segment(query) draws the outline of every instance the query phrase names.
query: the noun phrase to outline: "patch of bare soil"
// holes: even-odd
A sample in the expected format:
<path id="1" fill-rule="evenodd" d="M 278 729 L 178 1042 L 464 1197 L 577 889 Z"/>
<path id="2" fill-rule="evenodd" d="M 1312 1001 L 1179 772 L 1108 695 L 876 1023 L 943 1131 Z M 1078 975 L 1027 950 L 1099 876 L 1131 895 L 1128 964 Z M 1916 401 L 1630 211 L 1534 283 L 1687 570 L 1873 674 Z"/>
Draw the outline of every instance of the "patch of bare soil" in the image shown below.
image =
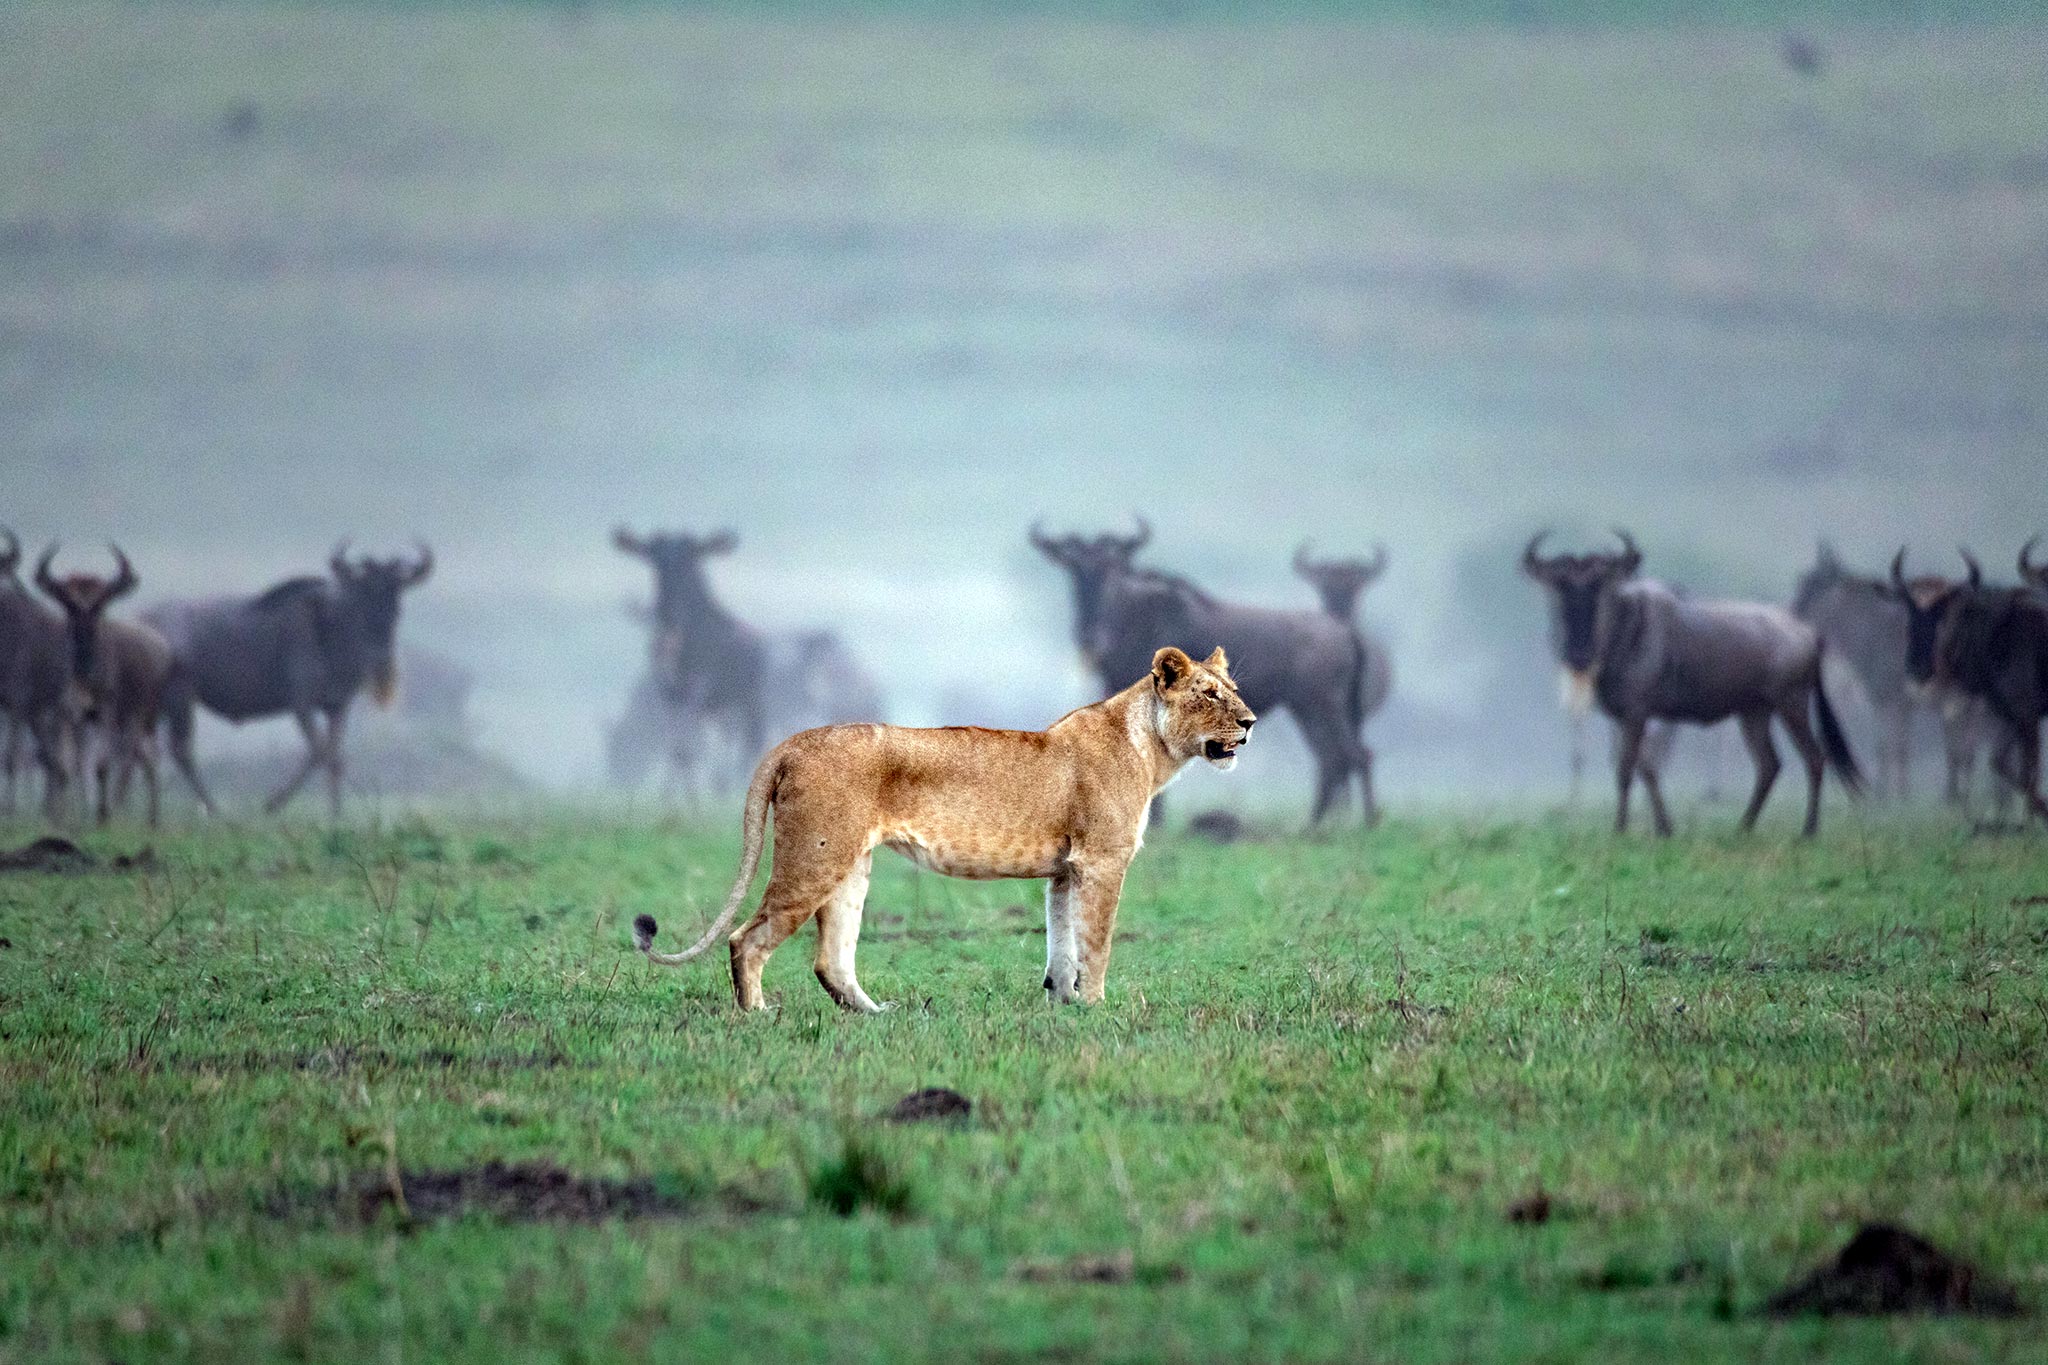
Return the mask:
<path id="1" fill-rule="evenodd" d="M 1859 1229 L 1835 1260 L 1775 1294 L 1761 1309 L 1767 1315 L 1783 1317 L 1809 1315 L 1926 1313 L 2010 1317 L 2022 1312 L 2015 1292 L 1968 1262 L 1949 1255 L 1913 1232 L 1887 1224 L 1868 1224 Z"/>
<path id="2" fill-rule="evenodd" d="M 882 1116 L 887 1121 L 902 1123 L 941 1120 L 963 1120 L 970 1116 L 973 1104 L 964 1095 L 944 1087 L 929 1087 L 906 1095 L 894 1103 Z"/>
<path id="3" fill-rule="evenodd" d="M 615 1180 L 581 1176 L 546 1162 L 511 1164 L 494 1161 L 480 1167 L 402 1172 L 394 1179 L 388 1174 L 366 1173 L 342 1185 L 308 1191 L 281 1191 L 270 1199 L 265 1211 L 277 1219 L 326 1215 L 367 1224 L 390 1212 L 403 1221 L 415 1223 L 477 1214 L 507 1222 L 597 1222 L 615 1218 L 677 1218 L 706 1211 L 712 1201 L 690 1197 L 647 1178 Z M 731 1210 L 758 1212 L 759 1204 L 724 1195 L 716 1202 Z"/>
<path id="4" fill-rule="evenodd" d="M 97 856 L 61 836 L 44 836 L 18 848 L 0 854 L 0 872 L 31 872 L 61 874 L 80 874 L 105 868 L 116 871 L 147 871 L 156 869 L 157 859 L 153 847 L 145 847 L 131 854 L 117 855 L 103 863 Z"/>
<path id="5" fill-rule="evenodd" d="M 1153 1266 L 1139 1266 L 1128 1248 L 1109 1253 L 1079 1254 L 1062 1258 L 1031 1258 L 1019 1261 L 1013 1267 L 1013 1274 L 1019 1279 L 1033 1283 L 1129 1284 L 1135 1282 L 1154 1284 L 1178 1282 L 1186 1278 L 1185 1268 L 1176 1263 Z"/>
<path id="6" fill-rule="evenodd" d="M 1190 834 L 1217 844 L 1231 844 L 1245 840 L 1250 833 L 1242 819 L 1230 811 L 1216 809 L 1199 813 L 1189 820 L 1187 829 Z"/>

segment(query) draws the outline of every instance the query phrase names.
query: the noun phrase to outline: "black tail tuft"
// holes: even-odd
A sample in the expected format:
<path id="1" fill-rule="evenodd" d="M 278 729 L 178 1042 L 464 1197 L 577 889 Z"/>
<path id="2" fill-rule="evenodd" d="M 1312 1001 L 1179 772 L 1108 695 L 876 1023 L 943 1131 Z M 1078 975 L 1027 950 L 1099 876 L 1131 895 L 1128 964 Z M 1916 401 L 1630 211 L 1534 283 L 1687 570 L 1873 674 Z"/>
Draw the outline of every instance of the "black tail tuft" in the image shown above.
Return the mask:
<path id="1" fill-rule="evenodd" d="M 1817 679 L 1814 696 L 1822 743 L 1829 763 L 1833 766 L 1839 779 L 1852 796 L 1861 796 L 1863 789 L 1863 777 L 1823 687 Z"/>
<path id="2" fill-rule="evenodd" d="M 656 920 L 650 914 L 640 914 L 635 919 L 633 923 L 634 944 L 639 951 L 646 952 L 651 949 L 658 929 Z"/>

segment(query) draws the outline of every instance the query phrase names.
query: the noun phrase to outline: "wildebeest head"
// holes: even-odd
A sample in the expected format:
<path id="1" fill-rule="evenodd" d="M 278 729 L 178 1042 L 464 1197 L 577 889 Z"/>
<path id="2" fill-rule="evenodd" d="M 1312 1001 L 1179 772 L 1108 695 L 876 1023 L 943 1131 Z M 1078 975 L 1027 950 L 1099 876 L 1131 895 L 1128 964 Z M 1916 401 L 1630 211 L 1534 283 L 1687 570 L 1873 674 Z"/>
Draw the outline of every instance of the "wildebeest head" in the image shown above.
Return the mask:
<path id="1" fill-rule="evenodd" d="M 1310 556 L 1310 542 L 1304 540 L 1295 552 L 1292 564 L 1294 572 L 1315 588 L 1327 613 L 1342 618 L 1349 618 L 1354 614 L 1359 596 L 1384 573 L 1388 562 L 1388 553 L 1383 543 L 1376 543 L 1372 559 L 1318 559 Z"/>
<path id="2" fill-rule="evenodd" d="M 1965 584 L 1935 576 L 1921 576 L 1908 580 L 1904 575 L 1905 546 L 1900 547 L 1890 566 L 1891 597 L 1905 606 L 1908 616 L 1907 674 L 1913 682 L 1924 687 L 1936 678 L 1940 636 L 1944 625 L 1963 594 L 1982 587 L 1981 568 L 1967 550 L 1960 551 L 1969 572 Z"/>
<path id="3" fill-rule="evenodd" d="M 1843 595 L 1841 600 L 1862 599 L 1890 600 L 1895 596 L 1889 584 L 1882 578 L 1854 573 L 1847 568 L 1828 541 L 1822 541 L 1819 546 L 1815 564 L 1801 575 L 1796 584 L 1791 606 L 1794 615 L 1810 621 L 1822 607 L 1823 601 L 1830 593 Z"/>
<path id="4" fill-rule="evenodd" d="M 1590 682 L 1612 631 L 1616 590 L 1640 569 L 1643 555 L 1628 532 L 1616 529 L 1623 546 L 1622 553 L 1563 554 L 1546 557 L 1539 554 L 1540 544 L 1550 532 L 1540 532 L 1527 544 L 1522 559 L 1522 570 L 1549 591 L 1552 601 L 1553 640 L 1561 662 L 1576 681 Z"/>
<path id="5" fill-rule="evenodd" d="M 2048 593 L 2048 562 L 2036 564 L 2031 561 L 2031 552 L 2040 537 L 2031 537 L 2019 552 L 2017 567 L 2022 584 L 2044 593 Z"/>
<path id="6" fill-rule="evenodd" d="M 1056 537 L 1046 535 L 1040 523 L 1034 522 L 1029 533 L 1031 543 L 1042 555 L 1067 570 L 1074 590 L 1077 638 L 1087 641 L 1099 627 L 1104 589 L 1114 575 L 1131 569 L 1136 553 L 1150 541 L 1151 529 L 1143 516 L 1134 516 L 1137 532 L 1127 537 L 1108 532 L 1091 537 L 1074 534 Z"/>
<path id="7" fill-rule="evenodd" d="M 702 537 L 683 532 L 654 532 L 641 537 L 622 524 L 613 530 L 615 548 L 647 561 L 656 578 L 656 599 L 653 611 L 656 621 L 671 623 L 710 598 L 701 565 L 702 559 L 731 553 L 737 546 L 737 533 L 727 528 Z"/>
<path id="8" fill-rule="evenodd" d="M 365 653 L 372 698 L 381 706 L 389 706 L 396 692 L 395 634 L 399 616 L 401 593 L 425 581 L 433 569 L 432 551 L 422 542 L 415 557 L 348 556 L 346 540 L 337 545 L 329 566 L 336 584 L 357 624 Z"/>
<path id="9" fill-rule="evenodd" d="M 67 623 L 72 678 L 82 680 L 89 678 L 97 667 L 99 624 L 109 604 L 135 589 L 139 582 L 127 557 L 117 546 L 110 546 L 117 564 L 116 576 L 109 578 L 83 573 L 72 573 L 59 578 L 50 570 L 59 546 L 53 543 L 42 554 L 35 571 L 36 586 L 63 610 Z"/>

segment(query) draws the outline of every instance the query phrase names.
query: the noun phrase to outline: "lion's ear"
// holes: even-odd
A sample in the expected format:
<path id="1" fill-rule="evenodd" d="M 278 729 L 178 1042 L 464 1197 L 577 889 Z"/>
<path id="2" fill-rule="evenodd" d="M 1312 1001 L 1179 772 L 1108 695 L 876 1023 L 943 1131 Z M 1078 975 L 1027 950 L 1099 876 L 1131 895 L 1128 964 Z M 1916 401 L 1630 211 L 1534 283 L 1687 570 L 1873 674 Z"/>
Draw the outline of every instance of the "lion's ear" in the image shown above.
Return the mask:
<path id="1" fill-rule="evenodd" d="M 1223 648 L 1219 644 L 1213 650 L 1211 655 L 1204 661 L 1205 666 L 1219 673 L 1226 679 L 1230 679 L 1229 664 L 1227 656 Z"/>
<path id="2" fill-rule="evenodd" d="M 1177 647 L 1168 646 L 1160 649 L 1155 653 L 1152 670 L 1156 684 L 1163 689 L 1172 687 L 1187 676 L 1194 666 L 1189 656 Z"/>

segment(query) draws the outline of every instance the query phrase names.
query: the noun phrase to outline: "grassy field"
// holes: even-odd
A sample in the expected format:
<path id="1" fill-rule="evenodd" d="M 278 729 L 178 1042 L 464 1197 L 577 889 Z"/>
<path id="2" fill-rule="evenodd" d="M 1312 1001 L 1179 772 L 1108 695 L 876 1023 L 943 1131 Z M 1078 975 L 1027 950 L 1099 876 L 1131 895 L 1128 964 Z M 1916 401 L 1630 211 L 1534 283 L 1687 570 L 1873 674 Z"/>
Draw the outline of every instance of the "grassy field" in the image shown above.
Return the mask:
<path id="1" fill-rule="evenodd" d="M 1162 834 L 1134 868 L 1105 1007 L 1047 1010 L 1036 885 L 954 883 L 878 864 L 861 962 L 865 985 L 906 1008 L 878 1019 L 840 1016 L 810 978 L 808 932 L 772 962 L 773 1017 L 737 1018 L 720 962 L 659 974 L 625 951 L 630 916 L 654 909 L 671 939 L 702 924 L 732 866 L 732 835 L 566 814 L 487 822 L 415 819 L 373 830 L 219 829 L 162 840 L 151 868 L 0 878 L 0 1360 L 674 1358 L 1400 1360 L 2038 1359 L 2037 1320 L 1773 1320 L 1755 1309 L 1871 1217 L 1897 1218 L 2048 1303 L 2048 1146 L 2040 1068 L 2048 1032 L 2048 844 L 1842 820 L 1819 846 L 1797 846 L 1781 824 L 1754 840 L 1619 841 L 1572 824 L 1440 818 L 1363 835 L 1214 847 Z M 642 1217 L 518 1220 L 502 1202 L 445 1218 L 427 1173 L 478 1172 L 490 1162 L 542 1163 L 616 1186 Z M 965 1121 L 904 1125 L 877 1117 L 900 1095 L 936 1084 L 973 1099 Z M 1541 1192 L 1552 1213 L 1540 1224 L 1510 1222 L 1509 1207 Z"/>

